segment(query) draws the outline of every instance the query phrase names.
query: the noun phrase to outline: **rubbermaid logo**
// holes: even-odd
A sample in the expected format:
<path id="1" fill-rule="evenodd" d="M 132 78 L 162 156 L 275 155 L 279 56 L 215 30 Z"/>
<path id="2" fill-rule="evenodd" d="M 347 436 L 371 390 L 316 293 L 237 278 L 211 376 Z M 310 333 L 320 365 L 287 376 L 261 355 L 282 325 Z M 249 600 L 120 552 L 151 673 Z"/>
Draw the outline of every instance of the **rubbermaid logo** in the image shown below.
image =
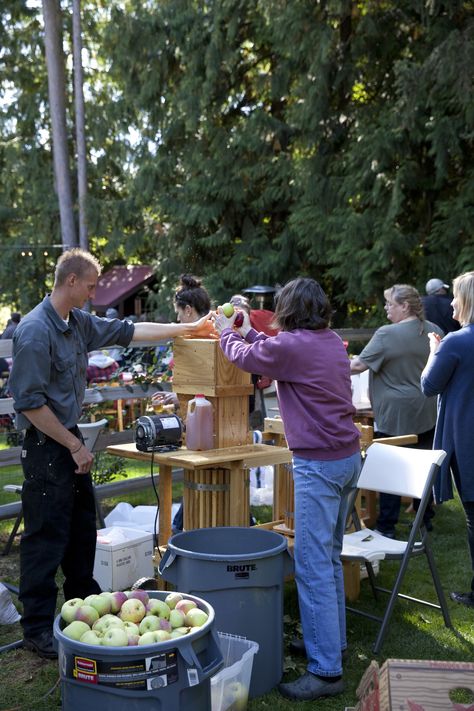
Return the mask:
<path id="1" fill-rule="evenodd" d="M 249 573 L 257 570 L 256 564 L 246 564 L 240 565 L 227 565 L 227 572 L 234 573 L 234 577 L 237 579 L 249 579 Z"/>

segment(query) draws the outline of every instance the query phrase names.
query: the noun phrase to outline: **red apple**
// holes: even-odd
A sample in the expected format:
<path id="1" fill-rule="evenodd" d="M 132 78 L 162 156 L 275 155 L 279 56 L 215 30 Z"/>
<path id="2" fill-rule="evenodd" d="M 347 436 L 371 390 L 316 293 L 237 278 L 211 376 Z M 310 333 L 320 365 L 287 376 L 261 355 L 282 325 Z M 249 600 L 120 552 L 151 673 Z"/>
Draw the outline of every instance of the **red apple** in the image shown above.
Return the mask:
<path id="1" fill-rule="evenodd" d="M 146 606 L 149 601 L 149 596 L 147 592 L 145 590 L 137 589 L 138 590 L 127 591 L 127 595 L 128 599 L 138 599 Z"/>

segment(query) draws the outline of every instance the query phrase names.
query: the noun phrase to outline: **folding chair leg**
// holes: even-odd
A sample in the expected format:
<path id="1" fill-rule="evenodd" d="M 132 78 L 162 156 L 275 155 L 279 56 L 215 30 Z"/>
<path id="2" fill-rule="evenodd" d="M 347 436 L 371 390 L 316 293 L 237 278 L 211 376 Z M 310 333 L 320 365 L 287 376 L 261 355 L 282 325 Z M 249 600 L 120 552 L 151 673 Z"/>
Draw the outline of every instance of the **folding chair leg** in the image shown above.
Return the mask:
<path id="1" fill-rule="evenodd" d="M 447 604 L 445 595 L 443 590 L 441 584 L 430 545 L 426 537 L 424 542 L 425 546 L 425 552 L 428 562 L 439 602 L 440 607 L 443 615 L 445 626 L 449 628 L 453 628 L 448 607 Z"/>
<path id="2" fill-rule="evenodd" d="M 377 587 L 374 570 L 373 571 L 373 566 L 370 562 L 366 562 L 365 565 L 367 572 L 370 585 L 375 599 L 378 600 L 378 596 Z"/>
<path id="3" fill-rule="evenodd" d="M 390 598 L 384 613 L 380 629 L 375 643 L 373 649 L 374 653 L 378 654 L 382 646 L 385 634 L 396 602 L 398 597 L 401 586 L 409 561 L 409 555 L 406 553 L 403 559 L 392 590 L 390 594 Z M 410 545 L 411 540 L 415 538 L 412 532 L 408 545 Z"/>
<path id="4" fill-rule="evenodd" d="M 96 493 L 95 486 L 93 489 L 94 501 L 95 501 L 96 515 L 101 529 L 106 527 L 104 517 L 100 503 Z"/>
<path id="5" fill-rule="evenodd" d="M 10 534 L 5 546 L 2 552 L 2 556 L 7 556 L 9 553 L 13 544 L 15 537 L 17 533 L 23 517 L 22 509 L 18 514 Z"/>

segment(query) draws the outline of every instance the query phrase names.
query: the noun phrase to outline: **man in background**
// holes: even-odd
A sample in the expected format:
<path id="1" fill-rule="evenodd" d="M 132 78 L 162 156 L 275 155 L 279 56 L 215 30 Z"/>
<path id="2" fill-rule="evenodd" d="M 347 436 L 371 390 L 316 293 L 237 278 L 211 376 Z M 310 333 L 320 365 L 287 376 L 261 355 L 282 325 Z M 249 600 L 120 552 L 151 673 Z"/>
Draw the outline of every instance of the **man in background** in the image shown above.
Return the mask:
<path id="1" fill-rule="evenodd" d="M 453 310 L 451 304 L 452 299 L 448 292 L 449 290 L 449 285 L 445 284 L 440 278 L 433 278 L 427 281 L 425 289 L 427 296 L 422 297 L 426 320 L 436 324 L 443 330 L 446 335 L 449 332 L 458 330 L 460 325 L 453 317 Z"/>
<path id="2" fill-rule="evenodd" d="M 7 323 L 6 327 L 1 336 L 1 339 L 11 339 L 15 330 L 21 319 L 21 314 L 17 312 L 12 312 L 10 318 Z"/>

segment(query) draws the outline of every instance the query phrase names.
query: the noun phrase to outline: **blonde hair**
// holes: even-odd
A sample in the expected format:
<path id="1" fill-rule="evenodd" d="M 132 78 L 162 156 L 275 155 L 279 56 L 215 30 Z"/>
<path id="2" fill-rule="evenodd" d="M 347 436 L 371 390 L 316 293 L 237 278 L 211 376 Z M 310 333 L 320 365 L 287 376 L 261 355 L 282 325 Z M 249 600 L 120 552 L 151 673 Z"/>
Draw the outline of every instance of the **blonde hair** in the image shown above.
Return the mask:
<path id="1" fill-rule="evenodd" d="M 59 286 L 63 285 L 68 275 L 73 273 L 78 277 L 83 278 L 92 268 L 99 276 L 101 273 L 101 266 L 97 259 L 90 253 L 80 248 L 73 248 L 63 253 L 59 258 L 56 265 L 55 274 L 55 286 Z"/>
<path id="2" fill-rule="evenodd" d="M 413 286 L 405 284 L 396 284 L 384 291 L 384 295 L 385 299 L 395 301 L 398 305 L 407 302 L 410 316 L 415 316 L 421 322 L 420 336 L 423 332 L 424 328 L 424 310 L 422 301 L 418 290 Z"/>
<path id="3" fill-rule="evenodd" d="M 453 281 L 453 294 L 457 301 L 456 307 L 459 323 L 463 326 L 474 322 L 474 271 L 470 271 L 456 277 Z"/>

